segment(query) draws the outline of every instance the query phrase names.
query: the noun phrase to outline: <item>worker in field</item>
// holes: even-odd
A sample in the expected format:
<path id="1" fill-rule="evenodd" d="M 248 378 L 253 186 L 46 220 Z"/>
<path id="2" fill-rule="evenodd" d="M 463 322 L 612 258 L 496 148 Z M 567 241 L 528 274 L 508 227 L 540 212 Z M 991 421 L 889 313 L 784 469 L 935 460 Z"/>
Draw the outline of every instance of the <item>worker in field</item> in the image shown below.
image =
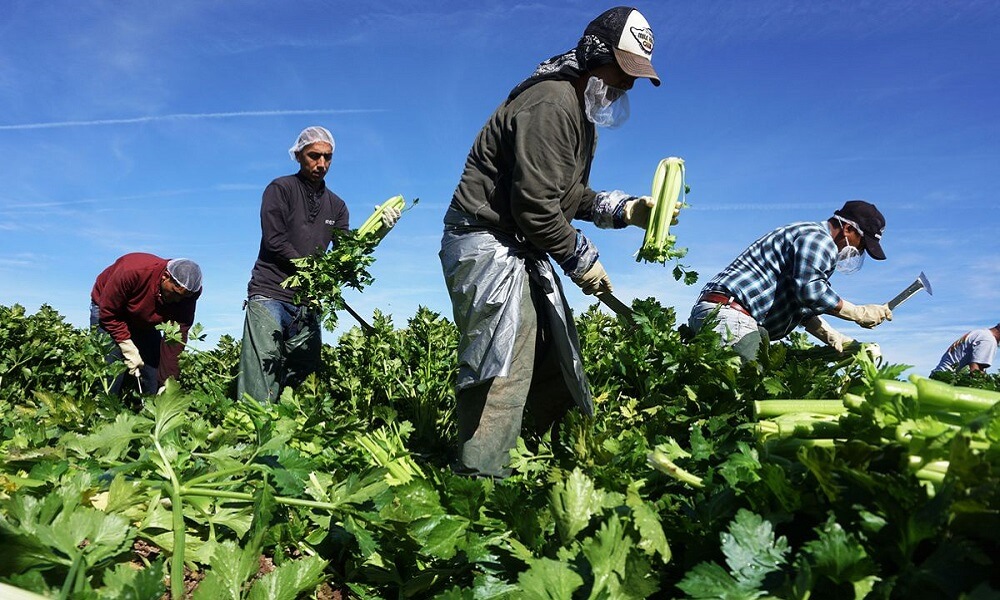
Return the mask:
<path id="1" fill-rule="evenodd" d="M 539 433 L 551 427 L 574 404 L 592 415 L 592 401 L 583 369 L 576 329 L 558 276 L 550 259 L 587 295 L 611 290 L 611 284 L 594 244 L 573 225 L 572 220 L 590 221 L 600 228 L 646 227 L 653 200 L 616 191 L 596 192 L 587 185 L 597 139 L 595 126 L 618 127 L 629 116 L 628 92 L 638 78 L 648 78 L 657 87 L 660 81 L 651 63 L 654 36 L 644 16 L 635 8 L 619 7 L 606 11 L 589 24 L 575 48 L 542 62 L 532 75 L 515 87 L 477 135 L 446 214 L 440 257 L 460 334 L 456 409 L 459 449 L 455 471 L 475 476 L 506 477 L 509 450 L 515 446 L 526 409 Z"/>
<path id="2" fill-rule="evenodd" d="M 296 174 L 276 178 L 264 189 L 261 206 L 261 243 L 248 286 L 248 295 L 237 388 L 238 397 L 248 394 L 259 402 L 276 401 L 285 386 L 296 386 L 319 366 L 321 347 L 320 316 L 316 310 L 294 303 L 296 288 L 285 288 L 280 284 L 297 271 L 291 260 L 327 250 L 335 240 L 334 230 L 346 231 L 349 227 L 349 211 L 344 201 L 326 186 L 325 179 L 330 167 L 335 144 L 332 134 L 322 126 L 310 126 L 301 131 L 288 153 L 300 165 Z M 397 209 L 386 209 L 381 216 L 386 227 L 392 227 L 401 215 Z"/>
<path id="3" fill-rule="evenodd" d="M 972 372 L 984 372 L 993 362 L 1000 339 L 1000 322 L 991 328 L 973 330 L 968 332 L 952 343 L 942 356 L 938 364 L 931 372 L 956 371 L 966 367 Z"/>
<path id="4" fill-rule="evenodd" d="M 114 394 L 120 393 L 127 374 L 134 378 L 142 394 L 150 395 L 161 389 L 167 378 L 179 376 L 178 358 L 185 345 L 166 343 L 156 325 L 167 322 L 175 322 L 179 325 L 182 338 L 186 343 L 188 331 L 194 322 L 196 303 L 202 291 L 202 273 L 198 264 L 186 258 L 168 259 L 145 253 L 131 253 L 122 256 L 99 274 L 91 291 L 90 324 L 109 334 L 117 346 L 108 356 L 108 362 L 123 360 L 127 370 L 113 381 L 111 389 Z"/>
<path id="5" fill-rule="evenodd" d="M 866 254 L 877 260 L 885 260 L 885 255 L 880 243 L 886 220 L 874 205 L 860 200 L 849 201 L 825 222 L 801 222 L 779 227 L 755 241 L 727 267 L 704 286 L 689 318 L 689 326 L 696 330 L 707 324 L 721 335 L 724 343 L 731 346 L 745 360 L 755 360 L 761 343 L 781 338 L 800 325 L 817 338 L 839 351 L 854 341 L 829 325 L 821 316 L 825 314 L 854 322 L 866 328 L 872 328 L 893 317 L 887 304 L 856 305 L 839 296 L 828 281 L 835 271 L 851 273 L 861 268 Z"/>

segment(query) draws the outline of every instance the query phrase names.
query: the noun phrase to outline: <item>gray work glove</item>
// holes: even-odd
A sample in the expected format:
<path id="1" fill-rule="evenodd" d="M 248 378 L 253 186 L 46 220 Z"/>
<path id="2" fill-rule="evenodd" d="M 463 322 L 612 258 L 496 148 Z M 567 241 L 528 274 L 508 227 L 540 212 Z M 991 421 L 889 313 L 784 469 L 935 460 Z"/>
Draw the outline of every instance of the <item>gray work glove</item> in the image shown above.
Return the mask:
<path id="1" fill-rule="evenodd" d="M 623 213 L 623 219 L 627 224 L 637 226 L 643 229 L 647 229 L 653 206 L 654 207 L 655 203 L 651 196 L 644 196 L 625 201 Z"/>
<path id="2" fill-rule="evenodd" d="M 386 207 L 381 214 L 381 220 L 386 229 L 390 229 L 397 223 L 401 216 L 401 211 L 394 207 Z"/>
<path id="3" fill-rule="evenodd" d="M 842 334 L 828 324 L 820 316 L 814 316 L 803 324 L 806 331 L 818 339 L 839 352 L 843 352 L 848 345 L 854 343 L 855 340 Z"/>
<path id="4" fill-rule="evenodd" d="M 123 355 L 123 359 L 129 373 L 134 376 L 138 377 L 141 369 L 145 364 L 137 348 L 131 339 L 127 339 L 118 343 Z"/>
<path id="5" fill-rule="evenodd" d="M 585 295 L 595 295 L 602 292 L 611 292 L 612 288 L 610 280 L 604 268 L 598 259 L 585 273 L 572 279 L 581 289 Z"/>
<path id="6" fill-rule="evenodd" d="M 842 308 L 836 313 L 836 316 L 853 321 L 865 328 L 873 328 L 886 320 L 892 320 L 892 313 L 887 304 L 879 304 L 855 305 L 846 300 L 842 300 Z"/>

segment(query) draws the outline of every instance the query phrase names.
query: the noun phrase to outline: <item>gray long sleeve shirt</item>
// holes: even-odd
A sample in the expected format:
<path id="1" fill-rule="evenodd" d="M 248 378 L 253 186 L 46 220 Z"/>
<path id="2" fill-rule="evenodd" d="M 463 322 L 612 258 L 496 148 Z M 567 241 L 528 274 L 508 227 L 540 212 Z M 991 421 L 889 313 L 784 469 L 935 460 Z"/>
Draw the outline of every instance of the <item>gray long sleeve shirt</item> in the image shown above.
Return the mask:
<path id="1" fill-rule="evenodd" d="M 261 209 L 261 225 L 262 235 L 258 257 L 254 265 L 248 287 L 248 296 L 259 295 L 289 302 L 293 301 L 295 290 L 281 287 L 281 283 L 296 272 L 291 259 L 310 255 L 319 251 L 325 251 L 332 242 L 334 229 L 349 230 L 349 212 L 344 201 L 322 184 L 317 188 L 298 174 L 277 178 L 268 185 L 263 194 Z"/>

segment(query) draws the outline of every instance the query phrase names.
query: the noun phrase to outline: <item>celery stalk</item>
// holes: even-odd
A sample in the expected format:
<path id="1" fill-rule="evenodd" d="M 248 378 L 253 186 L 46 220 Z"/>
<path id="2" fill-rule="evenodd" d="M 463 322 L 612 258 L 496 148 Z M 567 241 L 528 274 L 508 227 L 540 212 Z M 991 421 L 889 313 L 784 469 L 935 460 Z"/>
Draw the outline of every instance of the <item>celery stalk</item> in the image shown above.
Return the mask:
<path id="1" fill-rule="evenodd" d="M 833 399 L 816 400 L 806 399 L 799 400 L 763 400 L 753 402 L 754 416 L 758 419 L 776 417 L 789 413 L 808 413 L 826 415 L 839 415 L 846 412 L 844 401 Z"/>
<path id="2" fill-rule="evenodd" d="M 942 408 L 950 412 L 981 412 L 991 409 L 1000 399 L 1000 393 L 984 390 L 954 386 L 914 374 L 910 376 L 910 381 L 916 386 L 918 393 L 918 400 L 921 405 Z"/>

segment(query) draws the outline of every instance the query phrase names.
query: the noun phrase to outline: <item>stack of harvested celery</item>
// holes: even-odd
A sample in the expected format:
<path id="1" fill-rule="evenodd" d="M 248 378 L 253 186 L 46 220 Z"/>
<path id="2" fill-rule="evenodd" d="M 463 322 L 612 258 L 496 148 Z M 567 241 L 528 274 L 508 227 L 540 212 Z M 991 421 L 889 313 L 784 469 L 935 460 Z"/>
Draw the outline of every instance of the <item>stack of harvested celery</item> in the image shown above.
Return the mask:
<path id="1" fill-rule="evenodd" d="M 802 448 L 815 447 L 835 448 L 858 442 L 876 446 L 898 444 L 905 448 L 908 468 L 920 479 L 938 486 L 946 480 L 953 452 L 996 454 L 1000 437 L 1000 392 L 956 386 L 912 374 L 908 381 L 876 379 L 867 397 L 846 393 L 842 399 L 822 400 L 765 400 L 754 402 L 755 433 L 769 451 L 779 454 L 795 452 Z"/>

